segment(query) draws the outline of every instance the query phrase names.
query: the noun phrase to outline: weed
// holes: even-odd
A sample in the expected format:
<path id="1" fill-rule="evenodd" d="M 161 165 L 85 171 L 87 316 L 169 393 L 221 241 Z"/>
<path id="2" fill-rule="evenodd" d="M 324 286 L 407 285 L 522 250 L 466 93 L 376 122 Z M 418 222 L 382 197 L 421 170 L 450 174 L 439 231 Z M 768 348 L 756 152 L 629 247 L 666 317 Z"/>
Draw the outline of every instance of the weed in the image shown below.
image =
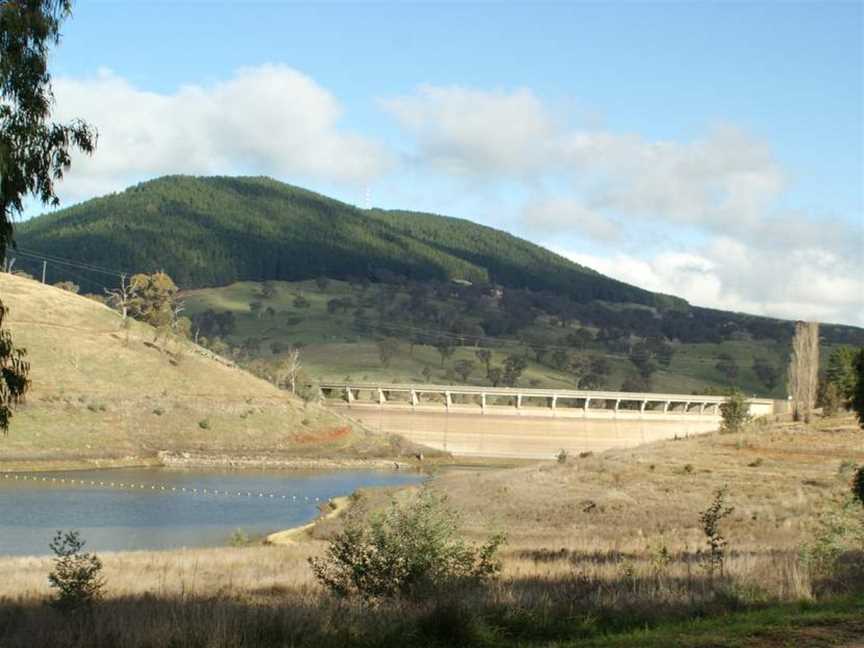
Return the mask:
<path id="1" fill-rule="evenodd" d="M 206 430 L 210 428 L 210 424 L 208 419 L 203 419 L 198 421 L 198 425 L 200 429 Z"/>
<path id="2" fill-rule="evenodd" d="M 733 513 L 734 507 L 726 506 L 727 489 L 725 486 L 715 491 L 714 498 L 709 506 L 699 515 L 699 520 L 708 545 L 709 551 L 705 565 L 707 572 L 712 579 L 717 570 L 722 577 L 724 572 L 725 552 L 728 542 L 721 533 L 719 526 L 721 521 Z"/>

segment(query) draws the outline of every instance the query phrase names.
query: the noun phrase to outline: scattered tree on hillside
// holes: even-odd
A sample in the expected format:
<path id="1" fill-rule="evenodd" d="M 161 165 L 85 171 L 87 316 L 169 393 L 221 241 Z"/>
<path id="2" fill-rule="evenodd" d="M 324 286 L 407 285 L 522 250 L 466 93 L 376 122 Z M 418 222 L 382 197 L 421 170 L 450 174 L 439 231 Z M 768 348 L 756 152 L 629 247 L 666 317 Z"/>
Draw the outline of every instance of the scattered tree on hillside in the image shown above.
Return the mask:
<path id="1" fill-rule="evenodd" d="M 506 385 L 512 387 L 516 386 L 521 375 L 528 365 L 527 359 L 523 356 L 514 354 L 510 354 L 505 358 L 502 378 L 502 382 Z"/>
<path id="2" fill-rule="evenodd" d="M 276 286 L 272 282 L 268 281 L 264 281 L 261 285 L 260 292 L 260 296 L 262 299 L 269 300 L 275 297 L 278 292 Z"/>
<path id="3" fill-rule="evenodd" d="M 389 367 L 391 360 L 400 351 L 400 341 L 396 338 L 388 337 L 380 340 L 376 343 L 380 361 L 383 367 Z"/>
<path id="4" fill-rule="evenodd" d="M 329 285 L 329 279 L 323 275 L 316 278 L 315 281 L 318 288 L 321 292 L 325 292 Z"/>
<path id="5" fill-rule="evenodd" d="M 176 299 L 178 290 L 172 279 L 165 272 L 157 272 L 152 274 L 136 274 L 131 277 L 129 289 L 131 296 L 128 306 L 129 315 L 152 326 L 156 329 L 156 338 L 167 335 L 167 331 L 176 329 L 178 318 L 183 309 L 183 304 Z"/>
<path id="6" fill-rule="evenodd" d="M 734 357 L 724 351 L 718 355 L 716 360 L 715 367 L 724 377 L 729 384 L 733 384 L 736 382 L 739 372 L 739 368 Z"/>
<path id="7" fill-rule="evenodd" d="M 488 349 L 478 349 L 475 351 L 475 355 L 479 361 L 483 363 L 487 377 L 489 372 L 491 364 L 492 356 L 492 351 Z"/>
<path id="8" fill-rule="evenodd" d="M 298 375 L 302 367 L 301 360 L 300 349 L 294 346 L 279 364 L 276 369 L 275 375 L 277 386 L 289 389 L 292 393 L 296 393 Z"/>
<path id="9" fill-rule="evenodd" d="M 421 374 L 427 384 L 430 380 L 433 372 L 430 366 L 427 365 L 422 368 Z"/>
<path id="10" fill-rule="evenodd" d="M 262 302 L 258 300 L 254 300 L 249 303 L 249 311 L 257 318 L 255 319 L 260 319 L 261 317 L 263 306 Z"/>
<path id="11" fill-rule="evenodd" d="M 475 363 L 473 361 L 465 359 L 461 359 L 455 363 L 453 369 L 456 374 L 460 377 L 463 383 L 467 383 L 469 378 L 475 367 Z"/>
<path id="12" fill-rule="evenodd" d="M 293 300 L 292 305 L 296 308 L 302 309 L 309 308 L 311 304 L 308 299 L 305 298 L 302 294 L 298 294 Z"/>
<path id="13" fill-rule="evenodd" d="M 654 355 L 649 345 L 643 341 L 633 346 L 629 356 L 630 361 L 634 365 L 641 376 L 647 380 L 657 371 L 657 365 L 654 359 Z"/>
<path id="14" fill-rule="evenodd" d="M 455 348 L 453 341 L 448 336 L 441 336 L 436 340 L 434 345 L 440 356 L 441 360 L 441 367 L 443 368 L 446 360 L 454 354 Z"/>
<path id="15" fill-rule="evenodd" d="M 628 392 L 647 392 L 651 391 L 651 384 L 650 380 L 638 374 L 629 374 L 622 383 L 621 387 L 621 391 Z"/>
<path id="16" fill-rule="evenodd" d="M 94 150 L 97 136 L 93 128 L 79 119 L 65 124 L 50 121 L 54 103 L 50 74 L 47 67 L 49 47 L 59 43 L 61 22 L 71 14 L 71 0 L 32 0 L 25 2 L 0 2 L 0 259 L 5 258 L 7 247 L 14 242 L 13 221 L 22 213 L 24 197 L 33 195 L 43 204 L 58 205 L 59 201 L 55 191 L 55 183 L 61 179 L 71 164 L 70 150 L 77 149 L 89 154 Z M 2 322 L 9 312 L 0 301 L 0 431 L 7 433 L 13 409 L 23 398 L 29 385 L 29 364 L 25 360 L 26 350 L 16 348 L 8 330 L 2 328 Z"/>
<path id="17" fill-rule="evenodd" d="M 571 358 L 569 353 L 563 349 L 557 349 L 550 355 L 550 364 L 552 366 L 560 371 L 566 371 L 571 363 Z"/>
<path id="18" fill-rule="evenodd" d="M 809 422 L 816 396 L 818 385 L 819 355 L 819 325 L 815 322 L 800 322 L 796 322 L 788 374 L 789 392 L 792 399 L 792 411 L 794 420 L 801 420 Z"/>
<path id="19" fill-rule="evenodd" d="M 71 281 L 62 281 L 54 284 L 54 287 L 70 292 L 77 294 L 79 293 L 80 289 L 78 285 Z"/>
<path id="20" fill-rule="evenodd" d="M 752 369 L 757 377 L 768 390 L 773 390 L 777 385 L 779 381 L 781 373 L 779 368 L 771 364 L 764 358 L 758 357 L 754 359 Z"/>
<path id="21" fill-rule="evenodd" d="M 578 328 L 577 330 L 569 334 L 564 338 L 567 345 L 577 350 L 584 350 L 590 342 L 593 341 L 594 337 L 588 329 L 584 328 Z"/>
<path id="22" fill-rule="evenodd" d="M 603 379 L 600 375 L 593 373 L 588 373 L 580 378 L 578 382 L 578 388 L 588 390 L 597 390 L 602 388 L 604 383 Z"/>
<path id="23" fill-rule="evenodd" d="M 607 377 L 611 372 L 611 366 L 607 359 L 603 356 L 593 356 L 590 361 L 590 371 L 600 377 Z"/>
<path id="24" fill-rule="evenodd" d="M 504 376 L 504 372 L 502 368 L 495 366 L 491 366 L 487 372 L 487 378 L 492 386 L 496 387 L 500 385 L 502 381 Z"/>

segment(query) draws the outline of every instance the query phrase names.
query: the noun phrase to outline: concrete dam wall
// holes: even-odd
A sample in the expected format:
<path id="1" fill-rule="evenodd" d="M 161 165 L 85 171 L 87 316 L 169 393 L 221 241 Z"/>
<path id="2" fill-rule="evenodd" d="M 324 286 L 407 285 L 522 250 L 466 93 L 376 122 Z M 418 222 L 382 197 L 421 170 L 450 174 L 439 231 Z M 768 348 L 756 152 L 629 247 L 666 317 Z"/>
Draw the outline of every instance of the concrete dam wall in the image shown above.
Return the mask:
<path id="1" fill-rule="evenodd" d="M 539 390 L 453 386 L 361 385 L 321 385 L 328 404 L 376 431 L 401 434 L 412 441 L 461 456 L 540 459 L 553 459 L 562 449 L 571 454 L 633 446 L 654 441 L 688 436 L 718 430 L 721 421 L 719 407 L 725 398 L 713 396 Z M 775 403 L 767 399 L 750 399 L 752 415 L 765 415 L 774 413 Z"/>

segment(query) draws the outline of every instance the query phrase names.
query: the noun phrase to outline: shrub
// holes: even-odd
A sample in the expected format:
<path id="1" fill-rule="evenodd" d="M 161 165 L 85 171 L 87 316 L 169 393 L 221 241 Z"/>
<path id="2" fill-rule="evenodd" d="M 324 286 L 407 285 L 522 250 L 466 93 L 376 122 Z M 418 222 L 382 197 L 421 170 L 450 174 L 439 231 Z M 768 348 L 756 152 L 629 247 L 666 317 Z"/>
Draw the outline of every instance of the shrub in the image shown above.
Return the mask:
<path id="1" fill-rule="evenodd" d="M 721 533 L 719 526 L 721 521 L 733 512 L 735 508 L 726 506 L 727 487 L 716 490 L 711 504 L 699 515 L 700 524 L 705 535 L 709 550 L 705 565 L 710 578 L 717 571 L 723 576 L 725 558 L 725 550 L 728 543 Z"/>
<path id="2" fill-rule="evenodd" d="M 562 448 L 556 455 L 557 462 L 560 464 L 566 464 L 569 456 L 567 450 Z"/>
<path id="3" fill-rule="evenodd" d="M 855 498 L 848 496 L 844 498 L 836 498 L 816 517 L 814 533 L 811 541 L 801 547 L 801 560 L 813 576 L 828 578 L 838 576 L 841 569 L 841 558 L 846 551 L 864 549 L 864 522 L 861 518 Z"/>
<path id="4" fill-rule="evenodd" d="M 233 547 L 242 547 L 248 545 L 250 540 L 249 537 L 242 529 L 238 528 L 231 535 L 229 539 L 229 544 Z"/>
<path id="5" fill-rule="evenodd" d="M 54 607 L 66 611 L 73 610 L 90 605 L 100 598 L 105 583 L 101 575 L 102 567 L 101 560 L 94 554 L 82 552 L 85 542 L 76 531 L 63 532 L 58 530 L 49 546 L 55 557 L 53 570 L 48 577 L 50 586 L 58 591 L 51 603 Z"/>
<path id="6" fill-rule="evenodd" d="M 854 498 L 864 507 L 864 466 L 860 466 L 854 474 L 852 481 L 852 493 Z"/>
<path id="7" fill-rule="evenodd" d="M 741 431 L 751 418 L 749 412 L 749 405 L 741 391 L 733 390 L 724 403 L 720 405 L 720 410 L 722 421 L 721 428 L 721 432 L 726 433 L 732 433 Z"/>
<path id="8" fill-rule="evenodd" d="M 164 410 L 160 407 L 157 407 L 152 410 L 153 415 L 160 416 L 164 414 Z"/>
<path id="9" fill-rule="evenodd" d="M 210 428 L 210 424 L 208 419 L 201 419 L 203 420 L 199 420 L 198 425 L 200 429 L 206 430 Z"/>
<path id="10" fill-rule="evenodd" d="M 503 535 L 496 534 L 480 547 L 470 545 L 457 536 L 461 517 L 447 505 L 446 497 L 423 489 L 409 501 L 401 503 L 393 500 L 387 510 L 373 515 L 367 524 L 360 524 L 356 518 L 350 519 L 342 531 L 332 539 L 324 557 L 308 559 L 315 577 L 332 592 L 341 596 L 359 595 L 368 600 L 404 595 L 411 596 L 461 581 L 481 581 L 496 574 L 501 566 L 495 555 L 504 540 Z"/>

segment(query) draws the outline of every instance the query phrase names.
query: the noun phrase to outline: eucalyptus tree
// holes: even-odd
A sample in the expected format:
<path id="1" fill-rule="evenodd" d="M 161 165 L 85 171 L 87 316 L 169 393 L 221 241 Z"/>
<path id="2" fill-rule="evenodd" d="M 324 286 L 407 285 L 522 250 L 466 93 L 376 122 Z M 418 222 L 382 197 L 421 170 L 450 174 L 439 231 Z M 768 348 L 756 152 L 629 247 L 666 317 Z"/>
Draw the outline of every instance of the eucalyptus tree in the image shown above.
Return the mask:
<path id="1" fill-rule="evenodd" d="M 71 151 L 78 149 L 88 154 L 94 150 L 97 137 L 95 129 L 78 119 L 59 124 L 51 119 L 54 100 L 48 64 L 49 49 L 60 42 L 60 25 L 71 13 L 72 0 L 0 0 L 0 258 L 4 257 L 7 247 L 14 244 L 14 222 L 23 212 L 25 199 L 30 195 L 47 206 L 60 204 L 54 187 L 71 165 Z M 0 431 L 7 432 L 13 408 L 25 394 L 29 385 L 29 368 L 24 349 L 16 348 L 11 334 L 1 326 L 9 311 L 0 303 Z"/>

